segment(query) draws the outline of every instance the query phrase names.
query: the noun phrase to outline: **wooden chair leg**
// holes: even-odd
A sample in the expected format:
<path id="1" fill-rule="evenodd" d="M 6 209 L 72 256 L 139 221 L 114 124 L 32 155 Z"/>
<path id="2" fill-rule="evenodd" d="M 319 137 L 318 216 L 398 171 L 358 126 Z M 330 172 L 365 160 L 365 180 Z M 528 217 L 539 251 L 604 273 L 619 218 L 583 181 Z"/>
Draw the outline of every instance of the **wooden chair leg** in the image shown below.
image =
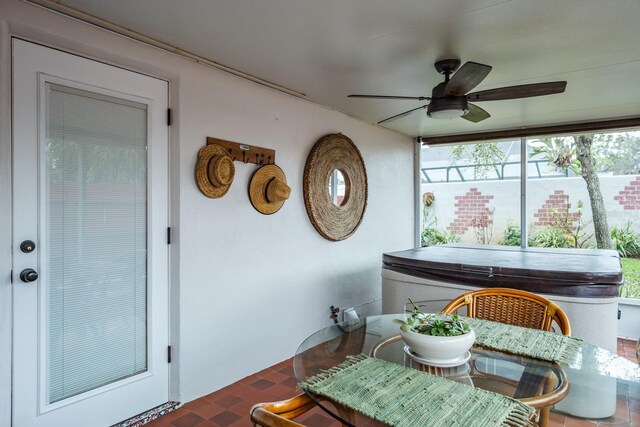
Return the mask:
<path id="1" fill-rule="evenodd" d="M 550 408 L 549 406 L 542 408 L 539 410 L 540 414 L 539 415 L 538 426 L 541 427 L 548 427 L 549 424 Z"/>
<path id="2" fill-rule="evenodd" d="M 306 394 L 302 393 L 290 399 L 274 402 L 258 403 L 251 408 L 251 420 L 254 426 L 271 427 L 304 427 L 303 425 L 291 420 L 291 419 L 303 414 L 315 406 L 315 403 Z"/>

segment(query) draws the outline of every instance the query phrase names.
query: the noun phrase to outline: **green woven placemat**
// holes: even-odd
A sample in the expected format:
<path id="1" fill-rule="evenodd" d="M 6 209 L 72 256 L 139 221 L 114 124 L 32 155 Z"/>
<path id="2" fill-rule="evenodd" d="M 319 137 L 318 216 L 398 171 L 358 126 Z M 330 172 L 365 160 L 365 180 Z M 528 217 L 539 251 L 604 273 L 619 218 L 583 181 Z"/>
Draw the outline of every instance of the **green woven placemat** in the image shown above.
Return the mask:
<path id="1" fill-rule="evenodd" d="M 583 340 L 551 332 L 511 325 L 480 319 L 469 318 L 470 323 L 476 334 L 476 344 L 494 349 L 531 357 L 542 360 L 571 364 L 581 349 Z"/>
<path id="2" fill-rule="evenodd" d="M 302 388 L 356 410 L 374 419 L 395 427 L 423 427 L 427 426 L 450 427 L 533 426 L 530 419 L 534 409 L 514 399 L 446 379 L 393 363 L 362 355 L 348 356 L 346 362 L 299 383 Z"/>

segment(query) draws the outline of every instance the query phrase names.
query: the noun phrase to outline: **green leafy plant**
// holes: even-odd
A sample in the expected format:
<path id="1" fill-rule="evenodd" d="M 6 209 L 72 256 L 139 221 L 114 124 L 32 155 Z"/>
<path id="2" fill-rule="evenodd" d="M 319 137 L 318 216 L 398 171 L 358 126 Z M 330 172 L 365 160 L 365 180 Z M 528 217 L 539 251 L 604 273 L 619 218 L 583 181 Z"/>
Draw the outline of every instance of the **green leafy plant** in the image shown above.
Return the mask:
<path id="1" fill-rule="evenodd" d="M 512 246 L 521 246 L 521 228 L 514 224 L 509 224 L 503 234 L 503 238 L 498 243 L 499 245 Z"/>
<path id="2" fill-rule="evenodd" d="M 594 234 L 593 233 L 589 234 L 585 231 L 586 227 L 593 221 L 584 222 L 582 212 L 584 204 L 580 199 L 577 205 L 577 220 L 575 221 L 573 229 L 568 228 L 569 236 L 569 242 L 576 248 L 586 248 L 590 247 L 589 241 L 590 241 Z M 568 207 L 567 210 L 568 213 Z"/>
<path id="3" fill-rule="evenodd" d="M 550 227 L 538 231 L 531 236 L 529 240 L 530 246 L 553 248 L 567 248 L 572 247 L 569 237 L 565 231 L 556 227 Z"/>
<path id="4" fill-rule="evenodd" d="M 421 243 L 422 247 L 455 242 L 460 241 L 460 236 L 454 233 L 448 232 L 442 232 L 437 229 L 437 219 L 433 213 L 430 213 L 430 208 L 436 200 L 434 192 L 425 192 L 422 197 L 423 209 Z"/>
<path id="5" fill-rule="evenodd" d="M 587 234 L 585 230 L 586 227 L 591 221 L 584 223 L 582 212 L 585 204 L 580 200 L 578 201 L 575 213 L 570 212 L 569 196 L 567 196 L 567 203 L 565 208 L 557 210 L 553 209 L 549 212 L 553 224 L 552 227 L 562 229 L 567 236 L 568 242 L 570 247 L 579 248 L 589 247 L 588 242 L 593 236 L 593 234 Z"/>
<path id="6" fill-rule="evenodd" d="M 587 248 L 594 233 L 589 234 L 585 231 L 587 226 L 593 221 L 584 222 L 582 212 L 585 204 L 579 199 L 575 212 L 571 212 L 569 200 L 567 195 L 566 203 L 566 207 L 559 209 L 550 209 L 546 215 L 546 219 L 550 226 L 546 229 L 540 231 L 530 238 L 529 243 L 532 246 L 549 247 L 560 247 Z M 562 235 L 564 235 L 564 242 Z"/>
<path id="7" fill-rule="evenodd" d="M 577 158 L 576 147 L 573 141 L 568 138 L 541 138 L 541 139 L 530 141 L 529 144 L 532 148 L 530 157 L 543 156 L 550 166 L 557 170 L 564 171 L 568 169 L 576 174 L 580 174 L 581 170 L 581 165 Z"/>
<path id="8" fill-rule="evenodd" d="M 421 237 L 421 244 L 423 247 L 449 243 L 456 243 L 460 241 L 461 237 L 460 235 L 454 232 L 446 231 L 441 231 L 434 227 L 428 227 L 423 230 Z"/>
<path id="9" fill-rule="evenodd" d="M 634 234 L 628 223 L 624 228 L 614 227 L 610 231 L 612 240 L 614 247 L 619 253 L 621 257 L 627 257 L 640 255 L 640 236 Z"/>
<path id="10" fill-rule="evenodd" d="M 419 333 L 424 335 L 439 336 L 457 336 L 462 335 L 471 331 L 470 325 L 466 319 L 461 318 L 455 313 L 451 315 L 437 314 L 427 314 L 422 312 L 419 306 L 409 299 L 412 308 L 405 311 L 412 314 L 406 320 L 398 319 L 394 319 L 394 322 L 400 324 L 403 331 L 409 331 Z"/>

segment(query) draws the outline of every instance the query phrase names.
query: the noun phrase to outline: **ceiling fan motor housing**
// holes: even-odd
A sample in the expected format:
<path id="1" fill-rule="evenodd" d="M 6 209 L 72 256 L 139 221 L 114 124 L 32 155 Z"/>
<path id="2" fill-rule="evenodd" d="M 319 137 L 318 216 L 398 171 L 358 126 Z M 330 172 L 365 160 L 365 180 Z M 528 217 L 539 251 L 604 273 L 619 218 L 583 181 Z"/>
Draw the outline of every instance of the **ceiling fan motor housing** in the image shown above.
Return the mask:
<path id="1" fill-rule="evenodd" d="M 434 87 L 432 93 L 432 99 L 427 108 L 427 115 L 432 118 L 440 119 L 449 118 L 460 117 L 468 112 L 468 105 L 466 96 L 456 96 L 446 95 L 444 91 L 447 82 L 443 82 Z"/>

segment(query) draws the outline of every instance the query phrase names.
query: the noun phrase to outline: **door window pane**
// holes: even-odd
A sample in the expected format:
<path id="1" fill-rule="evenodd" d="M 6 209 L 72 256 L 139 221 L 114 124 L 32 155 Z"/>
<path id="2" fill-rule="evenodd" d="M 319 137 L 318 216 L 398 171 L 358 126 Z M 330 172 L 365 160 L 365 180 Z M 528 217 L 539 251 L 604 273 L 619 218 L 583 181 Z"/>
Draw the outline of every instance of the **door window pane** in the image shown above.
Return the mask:
<path id="1" fill-rule="evenodd" d="M 145 105 L 52 84 L 47 84 L 46 137 L 44 152 L 44 234 L 46 276 L 41 286 L 45 286 L 46 354 L 48 403 L 52 403 L 101 386 L 145 371 L 147 366 L 147 109 Z"/>

